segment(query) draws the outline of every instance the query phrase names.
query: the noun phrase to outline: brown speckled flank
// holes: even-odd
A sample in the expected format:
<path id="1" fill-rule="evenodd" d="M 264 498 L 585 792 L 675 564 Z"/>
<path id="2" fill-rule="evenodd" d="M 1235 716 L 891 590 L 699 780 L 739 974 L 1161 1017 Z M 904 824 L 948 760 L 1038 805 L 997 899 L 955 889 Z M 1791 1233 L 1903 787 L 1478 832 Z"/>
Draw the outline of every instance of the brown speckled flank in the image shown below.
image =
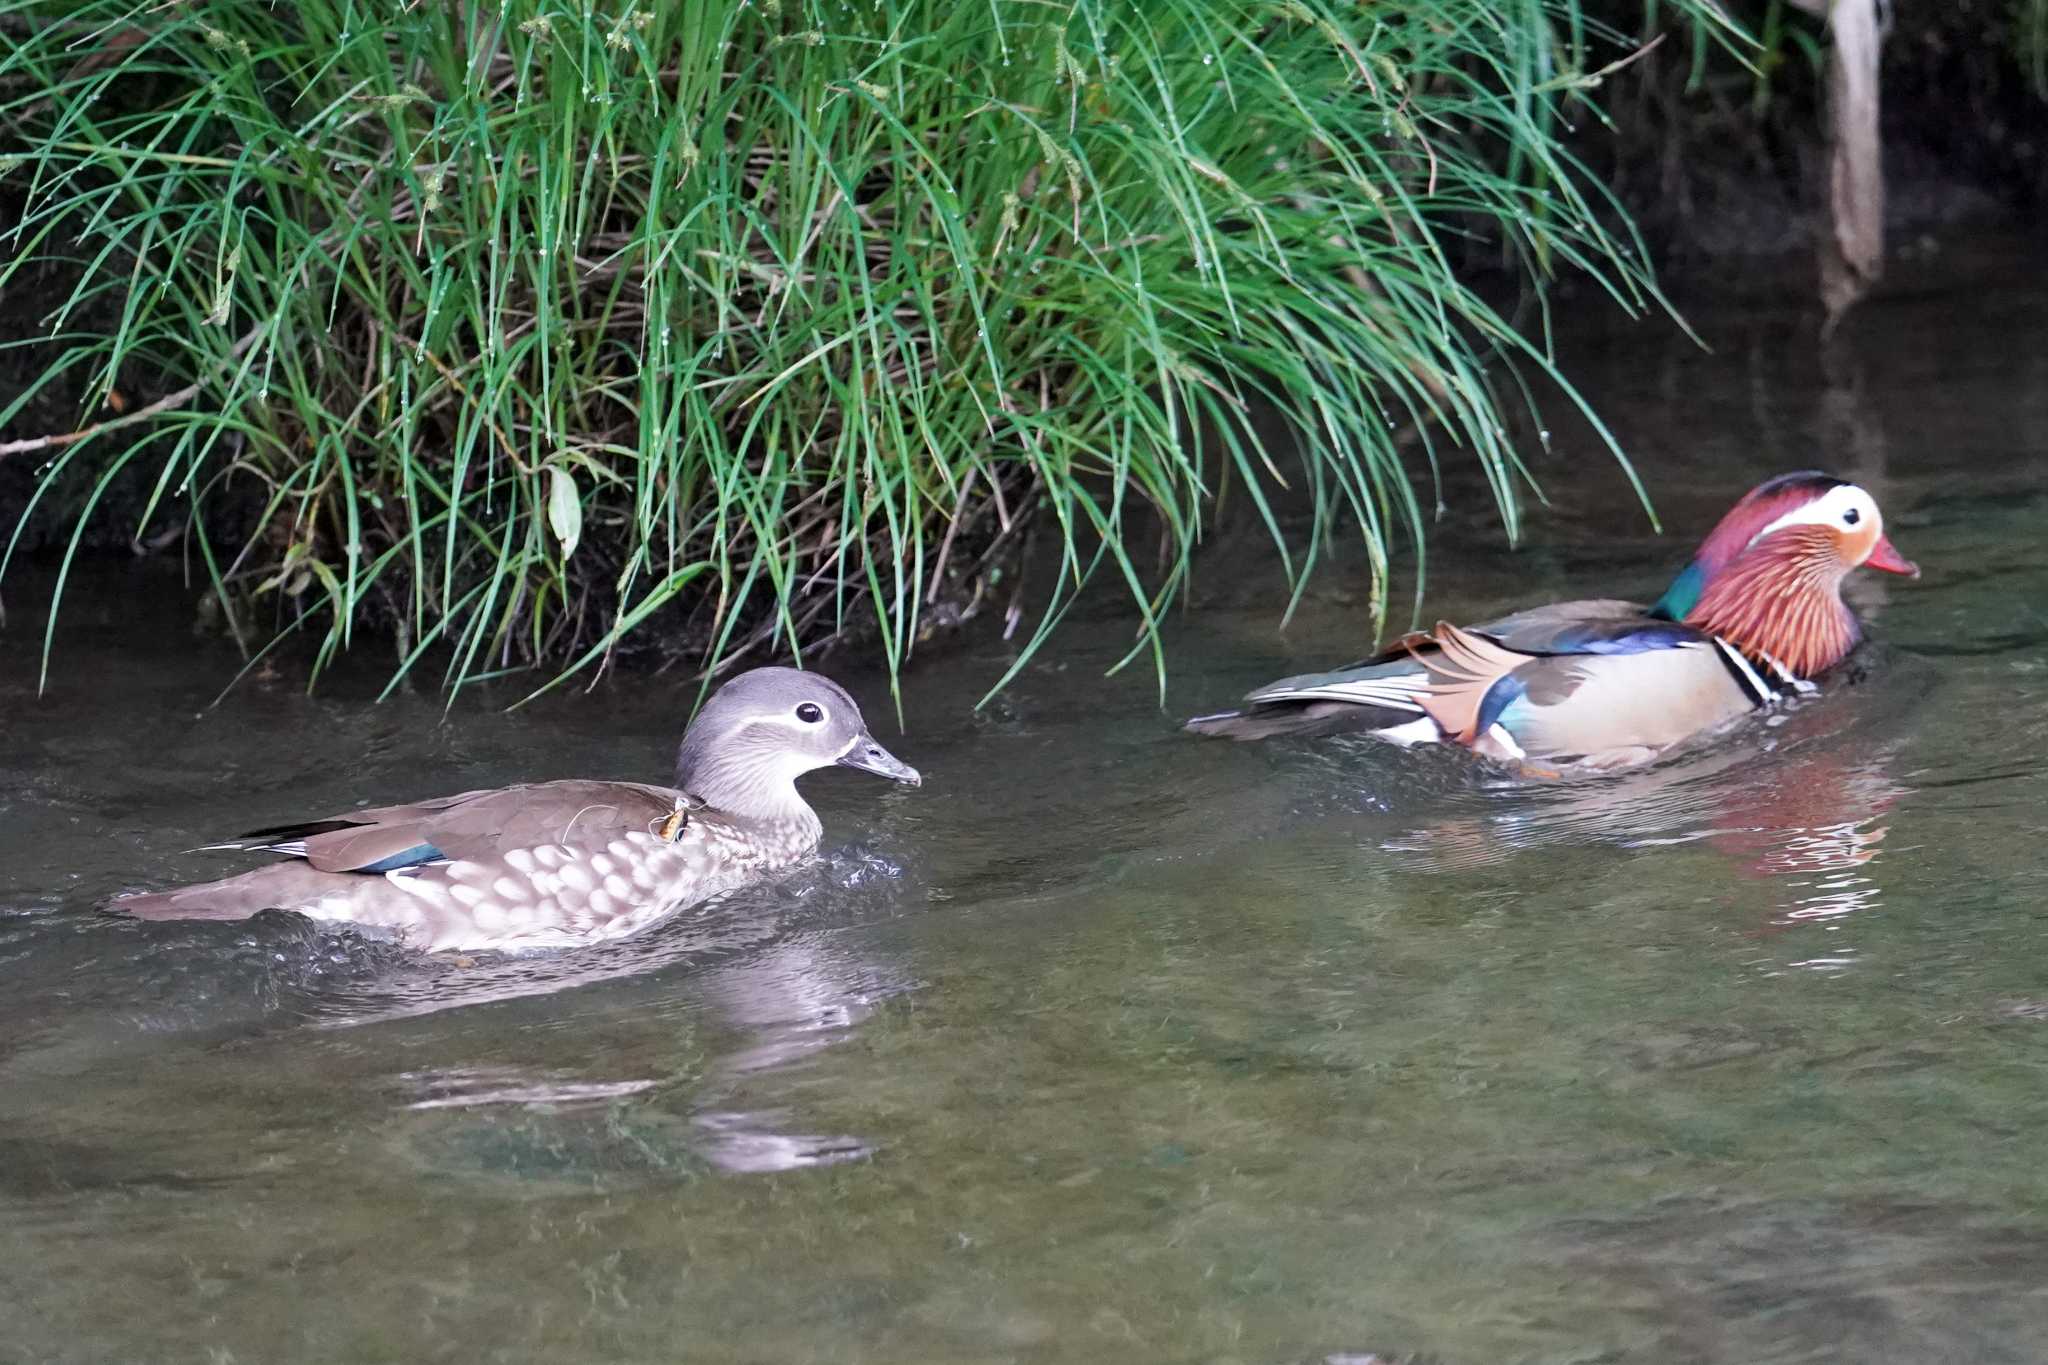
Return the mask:
<path id="1" fill-rule="evenodd" d="M 485 943 L 504 949 L 554 948 L 592 943 L 634 933 L 679 910 L 762 876 L 794 866 L 815 851 L 822 830 L 815 818 L 747 829 L 716 815 L 692 815 L 674 842 L 635 830 L 603 842 L 547 843 L 504 850 L 497 862 L 465 860 L 383 874 L 365 886 L 341 888 L 300 909 L 314 918 L 345 921 L 397 931 L 409 945 L 432 951 Z"/>

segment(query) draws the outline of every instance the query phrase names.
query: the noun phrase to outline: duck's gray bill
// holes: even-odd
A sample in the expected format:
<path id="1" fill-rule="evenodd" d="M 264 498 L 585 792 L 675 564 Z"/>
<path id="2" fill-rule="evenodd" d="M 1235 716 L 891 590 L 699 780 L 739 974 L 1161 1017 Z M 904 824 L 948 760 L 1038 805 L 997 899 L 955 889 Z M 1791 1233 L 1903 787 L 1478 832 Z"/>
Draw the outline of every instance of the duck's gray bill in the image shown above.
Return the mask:
<path id="1" fill-rule="evenodd" d="M 914 786 L 921 786 L 921 777 L 917 770 L 903 763 L 870 737 L 863 736 L 851 750 L 837 760 L 837 764 Z"/>

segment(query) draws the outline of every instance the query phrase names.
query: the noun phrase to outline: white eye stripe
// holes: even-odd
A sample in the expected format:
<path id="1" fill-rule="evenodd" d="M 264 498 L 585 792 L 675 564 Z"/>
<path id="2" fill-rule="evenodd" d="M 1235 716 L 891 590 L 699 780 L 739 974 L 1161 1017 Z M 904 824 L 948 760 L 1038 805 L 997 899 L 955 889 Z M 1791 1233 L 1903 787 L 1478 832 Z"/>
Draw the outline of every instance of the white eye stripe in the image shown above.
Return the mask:
<path id="1" fill-rule="evenodd" d="M 808 721 L 796 715 L 796 708 L 764 713 L 751 718 L 746 724 L 771 724 L 802 733 L 813 734 L 826 726 L 832 718 L 832 712 L 821 703 L 805 702 L 798 705 L 816 705 L 821 714 L 816 721 Z"/>
<path id="2" fill-rule="evenodd" d="M 821 723 L 805 722 L 799 719 L 791 712 L 775 712 L 756 716 L 747 724 L 770 724 L 807 734 L 815 732 Z"/>
<path id="3" fill-rule="evenodd" d="M 1831 489 L 1826 494 L 1787 513 L 1766 526 L 1751 539 L 1752 544 L 1779 530 L 1794 526 L 1813 525 L 1862 531 L 1866 526 L 1881 527 L 1881 515 L 1872 497 L 1858 485 L 1844 484 Z"/>

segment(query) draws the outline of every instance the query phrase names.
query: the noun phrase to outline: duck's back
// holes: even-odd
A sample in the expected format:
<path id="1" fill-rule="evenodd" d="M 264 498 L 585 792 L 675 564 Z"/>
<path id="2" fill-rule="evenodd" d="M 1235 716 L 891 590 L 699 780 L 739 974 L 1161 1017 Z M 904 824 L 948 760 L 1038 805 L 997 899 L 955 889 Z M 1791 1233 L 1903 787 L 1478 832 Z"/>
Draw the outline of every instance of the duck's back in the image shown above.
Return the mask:
<path id="1" fill-rule="evenodd" d="M 604 843 L 634 831 L 654 831 L 675 811 L 681 792 L 648 784 L 572 779 L 472 791 L 420 802 L 352 811 L 303 825 L 258 832 L 244 841 L 247 846 L 297 853 L 277 839 L 295 836 L 309 865 L 329 872 L 389 871 L 405 864 L 392 862 L 419 848 L 435 850 L 409 860 L 488 859 L 506 850 L 549 844 Z"/>

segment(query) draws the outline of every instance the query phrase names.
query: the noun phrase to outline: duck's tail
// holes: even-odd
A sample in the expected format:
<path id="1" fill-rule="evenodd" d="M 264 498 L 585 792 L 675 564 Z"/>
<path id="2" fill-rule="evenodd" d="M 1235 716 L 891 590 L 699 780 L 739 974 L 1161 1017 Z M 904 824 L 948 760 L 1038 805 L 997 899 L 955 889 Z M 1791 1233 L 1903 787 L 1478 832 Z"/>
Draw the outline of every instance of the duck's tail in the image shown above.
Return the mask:
<path id="1" fill-rule="evenodd" d="M 1436 728 L 1426 717 L 1424 702 L 1432 684 L 1428 670 L 1408 652 L 1412 647 L 1433 645 L 1427 636 L 1404 636 L 1388 653 L 1341 669 L 1283 678 L 1250 692 L 1240 709 L 1193 718 L 1184 724 L 1190 733 L 1248 741 L 1283 736 L 1317 736 L 1374 731 L 1403 744 L 1436 738 Z"/>
<path id="2" fill-rule="evenodd" d="M 1252 741 L 1284 736 L 1318 736 L 1389 730 L 1418 719 L 1419 711 L 1326 700 L 1254 704 L 1243 709 L 1190 718 L 1183 728 L 1194 735 Z"/>
<path id="3" fill-rule="evenodd" d="M 247 918 L 266 906 L 251 907 L 235 904 L 230 900 L 209 895 L 215 888 L 210 884 L 158 892 L 133 892 L 114 897 L 100 905 L 103 911 L 146 920 L 204 920 L 229 921 Z"/>
<path id="4" fill-rule="evenodd" d="M 104 911 L 149 920 L 203 920 L 226 921 L 245 919 L 267 909 L 305 909 L 348 880 L 341 875 L 319 872 L 297 861 L 258 868 L 230 878 L 162 891 L 130 893 L 112 898 L 100 907 Z"/>

